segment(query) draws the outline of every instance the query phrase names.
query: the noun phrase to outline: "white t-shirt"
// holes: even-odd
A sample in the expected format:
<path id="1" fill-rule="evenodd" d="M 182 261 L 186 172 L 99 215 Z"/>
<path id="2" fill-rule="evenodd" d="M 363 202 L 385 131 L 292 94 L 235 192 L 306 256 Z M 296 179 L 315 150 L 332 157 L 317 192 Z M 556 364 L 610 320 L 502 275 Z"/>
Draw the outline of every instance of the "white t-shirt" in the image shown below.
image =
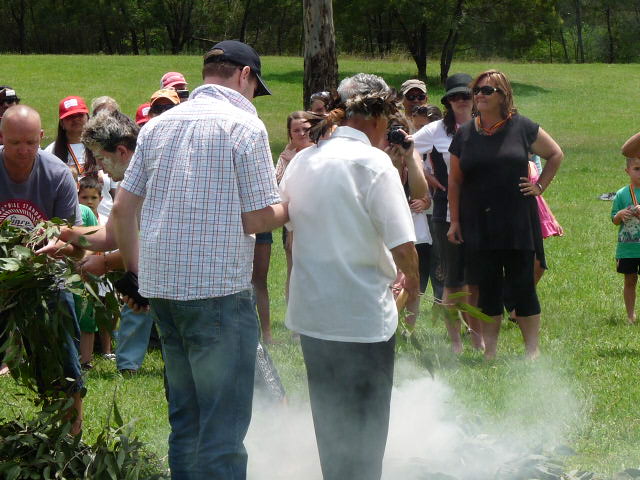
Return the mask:
<path id="1" fill-rule="evenodd" d="M 411 212 L 416 238 L 416 244 L 426 243 L 428 244 L 432 244 L 432 237 L 430 233 L 427 216 L 427 210 L 418 213 Z"/>
<path id="2" fill-rule="evenodd" d="M 414 143 L 414 147 L 421 155 L 430 154 L 434 148 L 441 154 L 447 169 L 448 174 L 450 170 L 450 156 L 449 147 L 453 137 L 447 134 L 444 125 L 443 120 L 438 120 L 424 126 L 413 135 Z M 447 204 L 447 221 L 450 221 L 450 212 Z"/>
<path id="3" fill-rule="evenodd" d="M 300 152 L 290 164 L 280 184 L 282 200 L 289 201 L 289 229 L 294 231 L 293 261 L 286 321 L 287 327 L 304 335 L 326 340 L 371 343 L 386 341 L 394 334 L 397 326 L 397 312 L 390 286 L 396 278 L 396 269 L 390 249 L 408 242 L 415 242 L 413 222 L 397 171 L 386 153 L 372 146 L 364 132 L 348 127 L 339 127 L 328 140 Z"/>
<path id="4" fill-rule="evenodd" d="M 107 217 L 109 216 L 113 203 L 113 199 L 110 192 L 112 190 L 116 190 L 118 186 L 118 183 L 113 181 L 110 177 L 101 170 L 99 170 L 99 177 L 103 180 L 102 199 L 98 207 L 98 213 Z M 81 143 L 70 144 L 78 163 L 81 167 L 85 164 L 85 146 Z M 67 165 L 72 166 L 76 166 L 71 154 L 67 154 Z M 55 140 L 44 149 L 48 153 L 53 153 L 55 142 Z"/>

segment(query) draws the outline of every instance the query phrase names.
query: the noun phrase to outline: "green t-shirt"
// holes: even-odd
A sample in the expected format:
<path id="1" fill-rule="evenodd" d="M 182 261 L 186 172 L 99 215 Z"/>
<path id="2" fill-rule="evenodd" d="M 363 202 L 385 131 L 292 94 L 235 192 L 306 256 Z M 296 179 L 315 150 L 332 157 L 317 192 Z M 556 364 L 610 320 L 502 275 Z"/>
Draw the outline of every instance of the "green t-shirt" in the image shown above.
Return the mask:
<path id="1" fill-rule="evenodd" d="M 640 218 L 632 216 L 628 221 L 621 223 L 618 234 L 618 241 L 616 251 L 616 258 L 640 258 Z M 611 219 L 621 210 L 633 205 L 629 187 L 628 185 L 618 190 L 612 204 Z M 640 188 L 634 188 L 636 198 L 640 198 Z"/>
<path id="2" fill-rule="evenodd" d="M 81 213 L 82 217 L 82 226 L 99 226 L 98 221 L 96 217 L 91 208 L 85 205 L 80 204 Z"/>

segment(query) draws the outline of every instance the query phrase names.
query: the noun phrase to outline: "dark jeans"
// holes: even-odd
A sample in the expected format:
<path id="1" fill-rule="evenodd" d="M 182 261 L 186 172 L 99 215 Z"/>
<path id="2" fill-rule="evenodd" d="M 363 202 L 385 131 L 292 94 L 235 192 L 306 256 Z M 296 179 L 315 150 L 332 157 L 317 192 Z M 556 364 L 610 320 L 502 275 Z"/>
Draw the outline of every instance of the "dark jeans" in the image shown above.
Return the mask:
<path id="1" fill-rule="evenodd" d="M 57 309 L 66 310 L 69 316 L 68 328 L 60 332 L 62 336 L 55 338 L 48 338 L 37 344 L 25 342 L 24 346 L 28 361 L 33 367 L 39 391 L 43 393 L 51 389 L 62 390 L 69 394 L 76 393 L 85 389 L 79 359 L 79 346 L 80 330 L 76 313 L 73 295 L 65 290 L 60 290 L 57 299 L 50 301 L 47 306 L 50 313 Z M 45 353 L 53 348 L 48 344 L 49 342 L 63 345 L 64 352 L 63 358 L 61 358 L 63 378 L 59 378 L 53 385 L 48 383 L 59 371 L 60 365 L 51 364 L 51 356 Z"/>
<path id="2" fill-rule="evenodd" d="M 177 301 L 162 299 L 150 299 L 160 334 L 168 384 L 169 418 L 171 429 L 169 440 L 169 464 L 173 480 L 245 480 L 247 456 L 243 441 L 249 426 L 251 415 L 258 330 L 258 325 L 250 289 L 229 296 L 189 301 Z"/>
<path id="3" fill-rule="evenodd" d="M 324 480 L 380 480 L 388 430 L 391 392 L 393 380 L 395 336 L 386 342 L 372 343 L 359 343 L 328 341 L 301 335 L 301 345 L 306 366 L 312 412 L 322 471 Z"/>

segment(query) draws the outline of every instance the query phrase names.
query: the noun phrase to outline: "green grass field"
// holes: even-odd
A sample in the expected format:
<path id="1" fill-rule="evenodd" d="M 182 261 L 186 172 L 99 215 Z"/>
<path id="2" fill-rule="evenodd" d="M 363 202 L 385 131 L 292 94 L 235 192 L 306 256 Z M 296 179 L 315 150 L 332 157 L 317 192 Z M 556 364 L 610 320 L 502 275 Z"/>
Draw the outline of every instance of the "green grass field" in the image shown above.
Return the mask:
<path id="1" fill-rule="evenodd" d="M 565 231 L 565 237 L 546 240 L 549 269 L 538 287 L 543 310 L 541 360 L 532 364 L 522 360 L 523 349 L 518 328 L 504 324 L 496 362 L 487 363 L 467 346 L 460 358 L 450 354 L 443 324 L 431 322 L 430 305 L 425 300 L 417 334 L 435 358 L 437 379 L 452 388 L 454 395 L 448 407 L 460 421 L 505 437 L 521 431 L 531 445 L 561 442 L 577 452 L 565 460 L 570 467 L 609 473 L 640 466 L 638 446 L 640 439 L 640 388 L 636 385 L 640 363 L 640 326 L 626 326 L 622 294 L 622 276 L 615 273 L 614 254 L 616 231 L 609 218 L 611 203 L 599 200 L 599 194 L 617 190 L 627 182 L 620 145 L 640 128 L 638 112 L 638 65 L 552 65 L 476 62 L 454 64 L 450 73 L 464 71 L 474 75 L 490 67 L 505 71 L 514 85 L 516 103 L 521 113 L 535 120 L 556 139 L 566 153 L 564 163 L 545 196 Z M 55 137 L 58 101 L 66 95 L 81 95 L 88 100 L 101 94 L 116 97 L 125 113 L 130 114 L 157 89 L 161 74 L 172 69 L 185 73 L 192 89 L 201 83 L 199 57 L 3 56 L 0 83 L 13 86 L 26 104 L 34 106 L 42 113 L 47 145 Z M 103 421 L 114 392 L 124 417 L 138 419 L 137 433 L 163 456 L 168 430 L 161 372 L 161 361 L 157 352 L 148 357 L 139 376 L 125 380 L 118 375 L 113 364 L 100 360 L 88 377 L 89 393 L 86 400 L 85 436 L 93 436 Z M 275 95 L 257 99 L 256 106 L 269 131 L 274 158 L 286 144 L 285 120 L 288 113 L 301 108 L 302 59 L 267 57 L 263 59 L 263 76 Z M 284 258 L 278 234 L 274 235 L 270 280 L 273 333 L 281 343 L 270 349 L 287 388 L 292 406 L 306 401 L 305 373 L 298 346 L 292 342 L 284 325 Z M 340 58 L 340 77 L 362 71 L 379 74 L 395 87 L 416 73 L 412 62 L 401 60 L 384 61 Z M 0 416 L 12 417 L 16 411 L 32 409 L 9 378 L 1 378 Z M 434 78 L 429 78 L 432 103 L 438 103 L 443 91 Z"/>

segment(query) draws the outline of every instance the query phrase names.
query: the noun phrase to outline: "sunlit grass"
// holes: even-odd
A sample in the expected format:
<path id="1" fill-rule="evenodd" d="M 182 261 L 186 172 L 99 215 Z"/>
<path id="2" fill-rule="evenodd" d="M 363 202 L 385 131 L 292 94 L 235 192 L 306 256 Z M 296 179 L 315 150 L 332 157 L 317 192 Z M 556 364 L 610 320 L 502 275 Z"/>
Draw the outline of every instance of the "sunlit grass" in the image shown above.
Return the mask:
<path id="1" fill-rule="evenodd" d="M 436 360 L 436 375 L 456 391 L 456 404 L 452 409 L 506 434 L 520 430 L 540 439 L 564 441 L 578 453 L 567 460 L 574 468 L 610 472 L 640 465 L 637 441 L 640 436 L 640 391 L 636 378 L 640 365 L 639 326 L 626 326 L 622 296 L 622 277 L 614 271 L 615 228 L 609 220 L 610 203 L 596 199 L 600 193 L 615 191 L 627 182 L 620 147 L 626 138 L 639 129 L 637 65 L 536 65 L 473 63 L 454 63 L 451 72 L 465 71 L 473 75 L 489 67 L 504 70 L 514 83 L 516 103 L 521 112 L 540 124 L 563 146 L 565 162 L 545 196 L 567 235 L 545 241 L 549 270 L 538 287 L 543 309 L 542 360 L 534 365 L 522 360 L 523 346 L 517 326 L 504 324 L 497 361 L 486 365 L 479 354 L 468 349 L 458 358 L 450 354 L 443 325 L 431 321 L 427 302 L 417 332 Z M 115 97 L 129 115 L 157 89 L 161 75 L 170 69 L 184 72 L 192 89 L 201 83 L 199 57 L 2 56 L 3 82 L 13 86 L 24 101 L 41 111 L 48 145 L 55 135 L 58 100 L 67 95 L 81 95 L 87 99 L 106 94 Z M 126 380 L 118 376 L 112 363 L 100 361 L 88 377 L 85 430 L 88 437 L 96 433 L 114 393 L 125 417 L 138 419 L 137 432 L 156 451 L 164 455 L 168 430 L 160 361 L 157 352 L 148 357 L 141 375 Z M 302 59 L 269 57 L 263 59 L 263 76 L 275 95 L 257 99 L 256 106 L 269 131 L 274 159 L 286 143 L 285 116 L 302 106 Z M 303 401 L 307 396 L 304 370 L 299 349 L 284 326 L 284 259 L 279 232 L 275 232 L 269 281 L 274 336 L 280 343 L 270 349 L 293 403 Z M 395 87 L 415 73 L 412 62 L 349 59 L 340 59 L 341 74 L 363 71 L 381 74 Z M 8 394 L 17 391 L 8 377 L 0 379 L 4 400 L 20 406 L 0 405 L 0 415 L 10 417 L 17 408 L 29 410 L 28 402 Z M 444 89 L 435 84 L 429 86 L 432 102 L 438 103 Z"/>

